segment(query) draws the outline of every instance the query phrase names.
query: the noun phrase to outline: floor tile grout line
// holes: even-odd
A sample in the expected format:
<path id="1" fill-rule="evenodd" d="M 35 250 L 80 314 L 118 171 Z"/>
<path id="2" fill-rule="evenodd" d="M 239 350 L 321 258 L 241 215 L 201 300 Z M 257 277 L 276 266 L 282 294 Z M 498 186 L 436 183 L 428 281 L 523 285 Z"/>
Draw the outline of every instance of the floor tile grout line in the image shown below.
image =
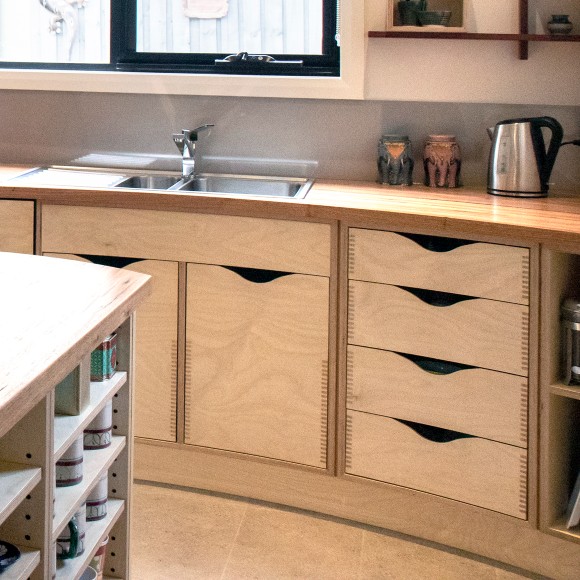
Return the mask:
<path id="1" fill-rule="evenodd" d="M 226 559 L 224 565 L 221 576 L 220 575 L 220 580 L 224 580 L 225 575 L 233 552 L 236 546 L 237 540 L 240 534 L 241 529 L 247 514 L 249 508 L 249 504 L 244 505 L 244 510 L 234 537 L 232 541 L 231 546 Z"/>

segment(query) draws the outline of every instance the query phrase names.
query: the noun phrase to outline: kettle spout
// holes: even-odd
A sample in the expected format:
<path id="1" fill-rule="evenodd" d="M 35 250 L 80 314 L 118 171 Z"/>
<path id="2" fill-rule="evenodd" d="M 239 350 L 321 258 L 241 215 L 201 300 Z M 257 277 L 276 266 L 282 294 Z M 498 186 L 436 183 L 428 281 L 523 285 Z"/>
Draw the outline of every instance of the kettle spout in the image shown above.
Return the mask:
<path id="1" fill-rule="evenodd" d="M 495 127 L 488 127 L 487 129 L 487 133 L 490 139 L 493 139 L 493 135 L 494 133 Z"/>

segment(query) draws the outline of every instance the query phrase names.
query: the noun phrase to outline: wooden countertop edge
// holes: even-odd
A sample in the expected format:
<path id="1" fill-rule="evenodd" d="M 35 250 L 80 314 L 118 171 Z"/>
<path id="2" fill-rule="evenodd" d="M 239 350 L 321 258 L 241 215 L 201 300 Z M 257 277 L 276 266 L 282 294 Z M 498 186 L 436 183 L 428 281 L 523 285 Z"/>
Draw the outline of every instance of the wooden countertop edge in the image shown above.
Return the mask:
<path id="1" fill-rule="evenodd" d="M 99 311 L 99 321 L 83 332 L 77 333 L 72 333 L 68 340 L 73 343 L 70 347 L 56 352 L 50 363 L 35 373 L 33 378 L 24 385 L 19 385 L 16 392 L 4 393 L 0 400 L 0 438 L 8 431 L 78 365 L 83 357 L 94 348 L 109 334 L 117 328 L 134 312 L 141 301 L 151 293 L 150 276 L 130 272 L 132 280 L 123 283 L 123 293 Z M 48 259 L 37 256 L 33 257 L 40 259 Z M 22 256 L 28 258 L 34 256 Z"/>
<path id="2" fill-rule="evenodd" d="M 78 189 L 49 187 L 35 188 L 0 184 L 0 198 L 35 200 L 49 204 L 111 207 L 130 209 L 209 213 L 280 219 L 318 221 L 326 222 L 339 220 L 363 226 L 388 228 L 395 227 L 421 231 L 427 229 L 434 232 L 502 238 L 531 243 L 545 243 L 564 249 L 577 248 L 580 244 L 580 192 L 564 194 L 552 193 L 546 198 L 512 198 L 491 196 L 482 188 L 435 189 L 419 185 L 407 187 L 393 187 L 370 182 L 317 180 L 304 200 L 249 197 L 223 196 L 182 192 L 135 191 L 103 189 Z"/>

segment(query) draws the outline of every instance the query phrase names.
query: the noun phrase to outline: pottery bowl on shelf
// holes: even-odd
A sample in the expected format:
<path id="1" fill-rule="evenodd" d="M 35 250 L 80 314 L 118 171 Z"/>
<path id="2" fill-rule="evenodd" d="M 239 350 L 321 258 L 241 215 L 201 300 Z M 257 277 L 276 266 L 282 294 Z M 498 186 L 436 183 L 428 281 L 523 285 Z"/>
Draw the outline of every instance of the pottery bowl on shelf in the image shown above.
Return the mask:
<path id="1" fill-rule="evenodd" d="M 451 11 L 445 10 L 447 11 L 418 11 L 416 12 L 419 23 L 423 26 L 428 25 L 437 25 L 448 26 L 451 16 Z"/>

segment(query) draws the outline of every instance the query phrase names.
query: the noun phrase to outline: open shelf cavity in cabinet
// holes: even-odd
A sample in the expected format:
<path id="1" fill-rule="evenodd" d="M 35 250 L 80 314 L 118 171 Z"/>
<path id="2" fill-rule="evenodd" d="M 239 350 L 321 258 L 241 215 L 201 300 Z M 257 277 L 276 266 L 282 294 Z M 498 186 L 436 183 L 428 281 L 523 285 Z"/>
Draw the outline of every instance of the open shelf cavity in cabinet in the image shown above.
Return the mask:
<path id="1" fill-rule="evenodd" d="M 85 539 L 85 545 L 93 547 L 89 550 L 86 550 L 84 554 L 73 559 L 60 561 L 57 565 L 56 578 L 65 580 L 78 577 L 88 564 L 96 552 L 101 543 L 119 519 L 124 510 L 125 502 L 121 500 L 109 499 L 107 516 L 101 520 L 87 524 Z"/>
<path id="2" fill-rule="evenodd" d="M 530 34 L 528 27 L 528 0 L 519 0 L 519 32 L 514 34 L 502 33 L 481 33 L 433 31 L 400 30 L 378 31 L 368 31 L 369 38 L 388 38 L 465 40 L 517 41 L 519 46 L 519 58 L 522 60 L 528 60 L 528 42 L 580 42 L 580 35 L 573 35 Z"/>
<path id="3" fill-rule="evenodd" d="M 563 384 L 562 344 L 563 336 L 561 325 L 560 309 L 564 299 L 580 295 L 580 255 L 573 254 L 542 248 L 541 260 L 543 301 L 541 319 L 540 399 L 541 403 L 540 420 L 540 526 L 543 531 L 580 544 L 580 524 L 568 529 L 566 514 L 568 503 L 577 477 L 580 472 L 580 440 L 577 435 L 580 430 L 580 386 Z"/>
<path id="4" fill-rule="evenodd" d="M 79 505 L 83 503 L 94 485 L 102 475 L 106 473 L 113 462 L 119 455 L 125 447 L 126 437 L 113 437 L 110 446 L 102 450 L 85 451 L 83 465 L 83 480 L 75 486 L 57 488 L 55 495 L 55 512 L 52 536 L 52 541 L 56 541 L 59 534 L 77 510 Z"/>
<path id="5" fill-rule="evenodd" d="M 113 375 L 109 380 L 101 382 L 91 382 L 90 389 L 90 395 L 91 405 L 84 410 L 80 415 L 56 415 L 54 423 L 54 458 L 56 462 L 59 459 L 69 446 L 83 431 L 103 407 L 106 402 L 113 397 L 126 382 L 128 373 L 117 371 Z"/>

